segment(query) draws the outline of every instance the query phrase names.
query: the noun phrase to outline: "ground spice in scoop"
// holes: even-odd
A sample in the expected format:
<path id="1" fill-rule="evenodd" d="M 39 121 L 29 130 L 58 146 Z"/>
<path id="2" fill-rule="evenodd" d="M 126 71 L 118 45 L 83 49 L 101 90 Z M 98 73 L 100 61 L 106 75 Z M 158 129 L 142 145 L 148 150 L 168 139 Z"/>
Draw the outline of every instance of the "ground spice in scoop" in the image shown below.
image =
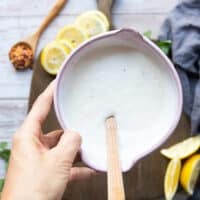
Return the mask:
<path id="1" fill-rule="evenodd" d="M 31 48 L 28 44 L 24 43 L 20 43 L 12 47 L 12 48 L 9 53 L 9 58 L 11 62 L 17 70 L 27 69 L 28 68 L 32 66 L 33 62 L 33 52 Z"/>

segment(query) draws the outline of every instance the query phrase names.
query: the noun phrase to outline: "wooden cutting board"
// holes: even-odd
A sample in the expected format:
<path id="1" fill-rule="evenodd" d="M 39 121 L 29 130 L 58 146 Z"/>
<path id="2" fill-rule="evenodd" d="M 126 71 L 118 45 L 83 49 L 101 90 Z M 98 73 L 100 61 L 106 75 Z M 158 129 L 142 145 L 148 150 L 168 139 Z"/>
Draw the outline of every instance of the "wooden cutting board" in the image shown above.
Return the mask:
<path id="1" fill-rule="evenodd" d="M 147 156 L 141 160 L 128 172 L 124 175 L 124 179 L 126 196 L 126 200 L 155 200 L 163 196 L 163 185 L 164 175 L 168 161 L 168 160 L 161 156 L 158 149 L 150 155 Z M 101 174 L 86 181 L 74 182 L 69 185 L 63 198 L 63 199 L 68 200 L 107 200 L 106 174 Z M 35 63 L 33 75 L 30 92 L 29 105 L 29 110 L 33 103 L 38 96 L 47 86 L 55 77 L 48 74 L 43 70 L 40 64 L 39 58 Z M 178 126 L 173 134 L 161 148 L 167 147 L 186 138 L 190 135 L 190 130 L 189 123 L 187 117 L 183 114 L 180 121 Z M 52 106 L 50 113 L 45 122 L 43 126 L 44 133 L 60 128 L 59 124 L 57 120 Z M 111 19 L 110 11 L 114 0 L 97 0 L 98 4 L 98 8 L 104 12 Z M 181 195 L 175 200 L 185 200 L 187 197 Z M 83 165 L 85 164 L 79 163 L 77 163 Z"/>

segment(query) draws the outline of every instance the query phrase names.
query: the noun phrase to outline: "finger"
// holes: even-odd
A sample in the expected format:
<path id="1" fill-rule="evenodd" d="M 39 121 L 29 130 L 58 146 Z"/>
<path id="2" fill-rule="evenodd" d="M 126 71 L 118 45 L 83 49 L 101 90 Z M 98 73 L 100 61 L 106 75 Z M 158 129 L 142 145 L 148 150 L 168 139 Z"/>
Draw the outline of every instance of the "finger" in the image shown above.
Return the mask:
<path id="1" fill-rule="evenodd" d="M 57 146 L 52 149 L 52 152 L 57 154 L 58 155 L 63 159 L 66 159 L 67 164 L 72 164 L 78 151 L 79 151 L 81 143 L 81 138 L 79 134 L 73 131 L 66 130 L 62 135 L 57 145 Z"/>
<path id="2" fill-rule="evenodd" d="M 47 134 L 43 135 L 41 135 L 40 140 L 43 145 L 47 148 L 50 149 L 56 146 L 58 142 L 59 141 L 62 134 L 63 134 L 63 130 L 56 130 L 54 131 L 53 131 Z"/>
<path id="3" fill-rule="evenodd" d="M 87 167 L 73 167 L 70 172 L 69 181 L 80 180 L 85 180 L 90 178 L 95 175 L 97 175 L 97 172 L 94 170 Z"/>
<path id="4" fill-rule="evenodd" d="M 55 85 L 54 81 L 52 81 L 47 88 L 46 88 L 44 92 L 42 92 L 36 100 L 32 107 L 32 108 L 27 117 L 26 122 L 26 123 L 30 125 L 37 124 L 41 125 L 42 123 L 46 118 L 50 110 L 52 104 L 53 98 L 54 85 Z"/>

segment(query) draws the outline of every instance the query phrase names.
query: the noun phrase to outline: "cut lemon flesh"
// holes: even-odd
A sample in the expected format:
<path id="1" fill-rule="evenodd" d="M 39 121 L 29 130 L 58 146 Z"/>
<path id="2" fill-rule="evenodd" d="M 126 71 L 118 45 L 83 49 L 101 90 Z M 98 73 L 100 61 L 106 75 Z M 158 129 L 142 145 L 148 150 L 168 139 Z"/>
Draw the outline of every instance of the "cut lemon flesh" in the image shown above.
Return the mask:
<path id="1" fill-rule="evenodd" d="M 185 162 L 182 169 L 180 179 L 181 184 L 184 189 L 188 194 L 192 195 L 194 191 L 195 186 L 200 173 L 200 154 L 196 154 L 198 155 L 194 155 Z"/>
<path id="2" fill-rule="evenodd" d="M 94 15 L 95 16 L 88 16 L 83 14 L 78 17 L 77 16 L 76 22 L 75 22 L 77 26 L 81 28 L 81 29 L 88 37 L 92 37 L 105 32 L 107 31 L 106 25 L 104 23 L 99 17 Z"/>
<path id="3" fill-rule="evenodd" d="M 166 200 L 172 200 L 176 192 L 178 187 L 179 179 L 181 168 L 181 160 L 177 158 L 178 159 L 172 159 L 169 163 L 167 167 L 167 168 L 164 181 L 164 186 L 165 196 Z"/>
<path id="4" fill-rule="evenodd" d="M 96 10 L 90 10 L 92 11 L 88 11 L 86 12 L 81 15 L 82 16 L 86 17 L 91 18 L 94 16 L 98 17 L 104 24 L 106 28 L 106 30 L 109 30 L 110 25 L 108 19 L 104 13 L 100 11 Z"/>
<path id="5" fill-rule="evenodd" d="M 65 47 L 69 54 L 73 49 L 73 47 L 71 43 L 66 40 L 57 40 L 57 42 L 65 46 Z"/>
<path id="6" fill-rule="evenodd" d="M 59 31 L 56 38 L 58 40 L 66 40 L 70 43 L 73 48 L 75 48 L 80 44 L 87 39 L 87 36 L 78 26 L 74 25 L 68 25 L 66 26 Z"/>
<path id="7" fill-rule="evenodd" d="M 172 146 L 167 149 L 165 149 L 161 150 L 161 154 L 167 157 L 168 158 L 172 159 L 174 158 L 178 158 L 182 159 L 186 158 L 196 152 L 200 147 L 200 135 L 192 137 L 191 137 L 179 143 Z"/>
<path id="8" fill-rule="evenodd" d="M 68 56 L 70 52 L 65 46 L 57 42 L 51 42 L 53 43 L 49 43 L 42 51 L 41 56 L 41 62 L 42 66 L 46 72 L 47 71 L 50 74 L 55 75 L 57 74 L 63 62 Z"/>

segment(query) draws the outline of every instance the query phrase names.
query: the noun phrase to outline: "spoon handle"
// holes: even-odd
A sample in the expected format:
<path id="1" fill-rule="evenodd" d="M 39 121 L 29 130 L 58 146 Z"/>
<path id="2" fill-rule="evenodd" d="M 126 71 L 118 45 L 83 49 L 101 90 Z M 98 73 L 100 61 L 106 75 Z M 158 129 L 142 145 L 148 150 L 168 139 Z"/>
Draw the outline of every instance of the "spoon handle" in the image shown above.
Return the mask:
<path id="1" fill-rule="evenodd" d="M 42 33 L 45 29 L 55 17 L 60 11 L 64 6 L 67 1 L 68 0 L 57 0 L 55 4 L 50 11 L 48 15 L 47 15 L 38 29 L 35 34 L 39 36 L 39 35 L 43 34 Z"/>
<path id="2" fill-rule="evenodd" d="M 98 9 L 104 13 L 108 18 L 109 21 L 111 25 L 111 28 L 113 28 L 112 19 L 111 14 L 113 4 L 114 6 L 115 0 L 96 0 L 97 2 Z"/>
<path id="3" fill-rule="evenodd" d="M 125 200 L 125 194 L 124 189 L 123 180 L 120 162 L 119 155 L 117 137 L 117 126 L 115 118 L 113 116 L 106 118 L 106 129 L 107 149 L 107 157 L 108 173 L 108 177 L 107 181 L 108 187 L 108 200 Z"/>

